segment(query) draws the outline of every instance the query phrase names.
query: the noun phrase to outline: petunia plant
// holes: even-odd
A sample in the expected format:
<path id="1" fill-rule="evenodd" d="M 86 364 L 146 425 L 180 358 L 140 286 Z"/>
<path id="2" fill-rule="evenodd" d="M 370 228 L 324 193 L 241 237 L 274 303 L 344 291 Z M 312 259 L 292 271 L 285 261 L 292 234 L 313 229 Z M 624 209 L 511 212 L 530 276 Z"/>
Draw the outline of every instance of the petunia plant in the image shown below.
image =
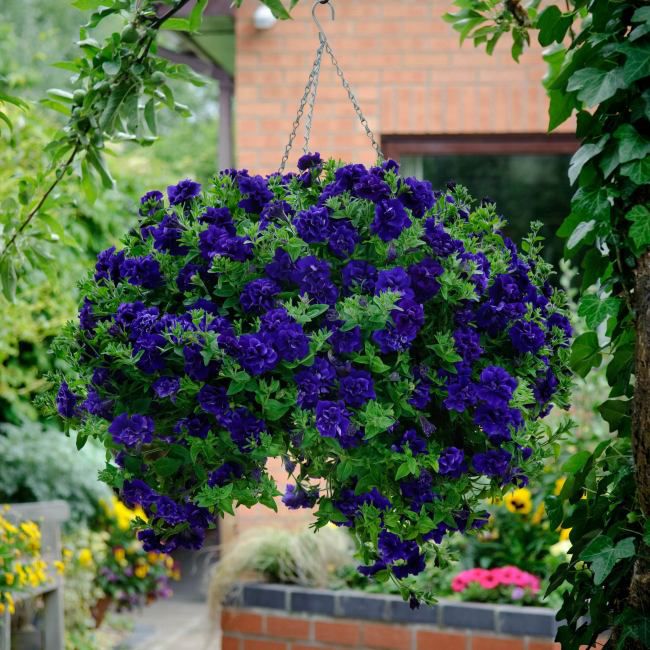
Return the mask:
<path id="1" fill-rule="evenodd" d="M 388 160 L 371 169 L 322 160 L 318 153 L 302 156 L 297 173 L 264 177 L 230 169 L 219 174 L 207 189 L 188 179 L 167 189 L 167 201 L 158 190 L 143 195 L 139 213 L 119 252 L 112 247 L 99 255 L 94 275 L 81 284 L 83 299 L 78 324 L 71 324 L 55 349 L 70 364 L 56 395 L 57 410 L 77 432 L 79 446 L 90 436 L 105 444 L 109 460 L 101 478 L 118 490 L 125 504 L 142 507 L 149 521 L 139 521 L 139 536 L 149 550 L 168 551 L 178 546 L 200 547 L 207 529 L 238 506 L 264 505 L 276 509 L 277 485 L 265 469 L 268 457 L 281 457 L 292 481 L 282 499 L 289 508 L 314 508 L 317 528 L 330 522 L 350 528 L 358 541 L 363 574 L 400 581 L 423 570 L 425 544 L 440 543 L 447 533 L 479 528 L 488 520 L 480 501 L 524 485 L 552 448 L 547 429 L 540 420 L 554 404 L 565 407 L 569 380 L 566 365 L 571 328 L 565 312 L 563 294 L 552 287 L 535 232 L 519 250 L 501 231 L 505 224 L 494 204 L 474 202 L 460 185 L 434 192 L 429 183 L 400 177 L 397 164 Z M 415 598 L 406 579 L 402 592 Z"/>

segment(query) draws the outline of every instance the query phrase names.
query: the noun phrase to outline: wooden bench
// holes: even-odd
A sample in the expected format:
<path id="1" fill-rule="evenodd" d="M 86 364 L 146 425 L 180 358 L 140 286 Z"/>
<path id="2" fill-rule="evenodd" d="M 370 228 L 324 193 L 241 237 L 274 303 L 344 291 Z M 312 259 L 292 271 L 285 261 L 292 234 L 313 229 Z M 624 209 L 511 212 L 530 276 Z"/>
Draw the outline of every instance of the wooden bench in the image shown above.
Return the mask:
<path id="1" fill-rule="evenodd" d="M 49 564 L 56 560 L 61 560 L 62 553 L 61 542 L 61 524 L 69 519 L 70 509 L 65 501 L 58 500 L 43 502 L 10 504 L 10 509 L 5 515 L 11 522 L 33 521 L 40 526 L 42 539 L 41 550 L 43 559 Z M 50 581 L 40 587 L 13 594 L 16 602 L 42 597 L 44 604 L 44 650 L 64 650 L 64 623 L 63 578 L 52 570 Z M 0 650 L 11 650 L 11 616 L 7 608 L 0 619 Z"/>

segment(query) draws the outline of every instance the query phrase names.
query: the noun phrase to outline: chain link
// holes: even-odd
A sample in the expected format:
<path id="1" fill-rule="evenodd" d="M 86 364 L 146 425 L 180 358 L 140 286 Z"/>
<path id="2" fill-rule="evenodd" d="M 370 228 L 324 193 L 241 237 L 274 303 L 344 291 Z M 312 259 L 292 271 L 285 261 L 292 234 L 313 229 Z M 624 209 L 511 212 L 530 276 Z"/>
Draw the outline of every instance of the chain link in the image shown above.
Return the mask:
<path id="1" fill-rule="evenodd" d="M 334 66 L 343 86 L 347 93 L 357 115 L 379 159 L 383 160 L 384 156 L 378 143 L 375 138 L 370 126 L 361 109 L 357 99 L 350 85 L 346 79 L 342 70 L 327 40 L 325 38 L 325 48 Z"/>
<path id="2" fill-rule="evenodd" d="M 309 105 L 305 127 L 305 137 L 303 151 L 306 155 L 309 151 L 309 147 L 314 110 L 322 61 L 323 50 L 327 52 L 339 78 L 368 137 L 379 159 L 383 160 L 384 156 L 362 111 L 355 95 L 341 68 L 313 11 L 311 12 L 319 29 L 319 45 L 316 55 L 292 128 L 279 169 L 281 175 L 284 171 L 306 106 Z M 314 6 L 327 3 L 316 0 Z"/>
<path id="3" fill-rule="evenodd" d="M 299 106 L 297 113 L 292 126 L 292 130 L 278 171 L 282 174 L 285 168 L 304 112 L 314 81 L 317 86 L 317 76 L 320 72 L 320 64 L 325 45 L 325 41 L 321 41 L 317 50 L 316 56 L 302 97 Z"/>
<path id="4" fill-rule="evenodd" d="M 309 146 L 316 98 L 318 87 L 323 51 L 325 44 L 325 39 L 322 33 L 319 33 L 320 45 L 317 52 L 317 60 L 314 65 L 315 73 L 308 102 L 309 107 L 305 127 L 305 135 L 304 139 L 303 152 L 305 155 L 309 153 Z"/>

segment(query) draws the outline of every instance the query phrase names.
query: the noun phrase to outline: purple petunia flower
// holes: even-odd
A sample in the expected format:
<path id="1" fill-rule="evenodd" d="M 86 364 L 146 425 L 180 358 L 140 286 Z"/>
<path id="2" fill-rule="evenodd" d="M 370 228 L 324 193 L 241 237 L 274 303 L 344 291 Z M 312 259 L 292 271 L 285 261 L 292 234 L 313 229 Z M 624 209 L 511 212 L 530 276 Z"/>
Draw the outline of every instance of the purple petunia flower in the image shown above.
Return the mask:
<path id="1" fill-rule="evenodd" d="M 426 258 L 420 262 L 409 266 L 408 271 L 411 286 L 418 302 L 422 303 L 432 298 L 438 293 L 440 286 L 436 278 L 443 274 L 444 270 L 442 266 L 437 262 L 429 258 Z"/>
<path id="2" fill-rule="evenodd" d="M 238 479 L 244 476 L 243 468 L 238 463 L 232 462 L 225 462 L 218 468 L 209 474 L 208 477 L 207 483 L 209 487 L 223 487 L 229 483 L 234 479 Z"/>
<path id="3" fill-rule="evenodd" d="M 150 255 L 140 257 L 128 258 L 124 259 L 121 268 L 122 276 L 126 278 L 131 284 L 148 289 L 154 289 L 162 286 L 164 282 L 159 262 Z"/>
<path id="4" fill-rule="evenodd" d="M 359 235 L 357 231 L 348 220 L 336 220 L 328 238 L 328 247 L 333 254 L 342 259 L 346 259 L 352 255 L 359 241 Z"/>
<path id="5" fill-rule="evenodd" d="M 112 436 L 113 440 L 116 444 L 122 444 L 128 447 L 134 447 L 141 444 L 147 444 L 153 440 L 154 426 L 154 422 L 150 417 L 137 414 L 130 416 L 126 413 L 122 413 L 114 419 L 108 429 Z"/>
<path id="6" fill-rule="evenodd" d="M 75 413 L 77 403 L 79 398 L 70 389 L 66 381 L 62 381 L 59 388 L 56 399 L 57 411 L 62 417 L 67 418 L 73 417 Z"/>
<path id="7" fill-rule="evenodd" d="M 324 243 L 330 234 L 331 226 L 328 208 L 313 206 L 307 210 L 299 212 L 292 222 L 299 236 L 307 243 Z"/>
<path id="8" fill-rule="evenodd" d="M 282 498 L 283 503 L 288 509 L 293 510 L 304 508 L 312 508 L 315 504 L 318 498 L 318 491 L 314 488 L 306 491 L 303 487 L 290 484 L 287 484 L 284 496 Z"/>
<path id="9" fill-rule="evenodd" d="M 253 177 L 238 175 L 237 181 L 241 194 L 245 197 L 238 203 L 239 207 L 249 213 L 260 214 L 266 204 L 270 202 L 274 197 L 273 193 L 269 190 L 267 182 L 263 177 L 258 175 Z"/>
<path id="10" fill-rule="evenodd" d="M 475 470 L 481 474 L 492 477 L 498 477 L 502 478 L 508 475 L 509 467 L 512 457 L 510 453 L 502 449 L 490 450 L 484 453 L 478 453 L 473 456 L 472 461 Z"/>
<path id="11" fill-rule="evenodd" d="M 204 223 L 215 226 L 225 231 L 229 235 L 233 236 L 236 235 L 236 231 L 230 210 L 226 207 L 214 208 L 216 207 L 207 207 L 203 213 L 199 216 L 198 220 L 200 223 Z"/>
<path id="12" fill-rule="evenodd" d="M 323 437 L 339 438 L 346 435 L 350 426 L 350 415 L 342 401 L 326 401 L 319 401 L 316 406 L 316 428 Z"/>
<path id="13" fill-rule="evenodd" d="M 278 359 L 278 354 L 263 335 L 246 334 L 239 337 L 236 346 L 237 359 L 243 369 L 253 375 L 259 375 L 271 370 L 277 365 Z"/>
<path id="14" fill-rule="evenodd" d="M 289 283 L 293 278 L 295 271 L 295 265 L 290 256 L 284 249 L 279 248 L 275 250 L 273 261 L 268 263 L 265 267 L 266 275 L 271 279 L 279 283 Z"/>
<path id="15" fill-rule="evenodd" d="M 201 191 L 201 186 L 200 184 L 189 179 L 181 180 L 177 185 L 172 185 L 167 187 L 167 193 L 170 205 L 175 205 L 184 204 L 199 195 Z"/>
<path id="16" fill-rule="evenodd" d="M 377 204 L 375 211 L 375 217 L 370 225 L 370 231 L 374 234 L 378 235 L 382 241 L 387 242 L 398 238 L 403 230 L 411 225 L 411 221 L 402 204 L 398 199 L 384 200 Z"/>
<path id="17" fill-rule="evenodd" d="M 433 253 L 440 257 L 448 257 L 450 254 L 463 252 L 464 246 L 462 242 L 451 237 L 445 230 L 442 224 L 438 223 L 432 218 L 426 220 L 425 225 L 425 233 L 423 237 L 424 241 L 429 245 Z"/>
<path id="18" fill-rule="evenodd" d="M 297 402 L 300 407 L 305 409 L 314 408 L 321 397 L 326 396 L 333 387 L 336 376 L 335 370 L 329 361 L 321 357 L 317 357 L 312 366 L 299 369 L 294 376 L 298 389 Z"/>
<path id="19" fill-rule="evenodd" d="M 490 406 L 506 405 L 511 400 L 517 385 L 517 380 L 513 377 L 504 369 L 498 366 L 487 366 L 481 373 L 479 382 L 476 393 L 478 398 L 486 403 Z"/>
<path id="20" fill-rule="evenodd" d="M 331 270 L 328 263 L 313 256 L 308 256 L 297 260 L 294 278 L 299 286 L 299 291 L 301 295 L 307 294 L 315 303 L 334 305 L 338 297 L 338 290 L 331 280 Z"/>
<path id="21" fill-rule="evenodd" d="M 164 376 L 157 379 L 152 385 L 152 389 L 154 393 L 159 399 L 163 399 L 169 397 L 172 402 L 175 402 L 176 395 L 180 389 L 180 379 L 177 377 L 172 377 Z"/>
<path id="22" fill-rule="evenodd" d="M 375 285 L 375 293 L 379 294 L 387 290 L 399 292 L 405 295 L 414 295 L 410 289 L 411 280 L 407 272 L 401 267 L 394 267 L 394 268 L 379 271 Z"/>
<path id="23" fill-rule="evenodd" d="M 164 209 L 163 194 L 157 190 L 153 190 L 144 194 L 140 199 L 140 214 L 143 216 L 147 215 L 151 216 L 159 210 Z"/>
<path id="24" fill-rule="evenodd" d="M 257 418 L 244 407 L 239 407 L 222 419 L 224 425 L 229 432 L 233 443 L 238 447 L 240 451 L 247 451 L 259 443 L 261 434 L 266 432 L 266 425 L 264 421 Z"/>
<path id="25" fill-rule="evenodd" d="M 226 389 L 222 386 L 205 385 L 200 390 L 197 395 L 198 402 L 203 411 L 217 417 L 225 415 L 229 408 L 229 401 Z"/>
<path id="26" fill-rule="evenodd" d="M 224 256 L 236 261 L 243 262 L 253 257 L 253 245 L 248 239 L 229 234 L 227 230 L 219 226 L 211 225 L 207 229 L 199 234 L 199 249 L 203 258 L 209 261 L 217 255 Z"/>
<path id="27" fill-rule="evenodd" d="M 448 447 L 441 452 L 438 461 L 438 473 L 443 476 L 448 476 L 451 478 L 458 478 L 467 471 L 467 467 L 463 450 L 461 450 L 455 447 Z"/>
<path id="28" fill-rule="evenodd" d="M 245 312 L 260 313 L 272 309 L 275 303 L 275 297 L 281 290 L 279 286 L 273 281 L 265 278 L 261 278 L 252 281 L 246 284 L 240 296 L 240 304 Z"/>
<path id="29" fill-rule="evenodd" d="M 412 213 L 417 218 L 422 218 L 428 210 L 434 206 L 436 198 L 429 181 L 420 181 L 412 177 L 404 179 L 404 186 L 410 191 L 404 192 L 400 192 L 399 199 Z"/>
<path id="30" fill-rule="evenodd" d="M 519 353 L 523 354 L 528 352 L 533 353 L 538 352 L 545 343 L 545 335 L 543 330 L 536 324 L 532 322 L 519 320 L 509 329 L 509 336 L 513 346 Z"/>
<path id="31" fill-rule="evenodd" d="M 111 247 L 98 254 L 95 269 L 94 277 L 96 281 L 103 280 L 109 280 L 116 284 L 119 282 L 122 276 L 121 271 L 125 256 L 124 251 L 115 252 L 115 247 Z"/>
<path id="32" fill-rule="evenodd" d="M 357 260 L 352 260 L 342 269 L 342 278 L 344 287 L 349 291 L 356 289 L 366 293 L 374 293 L 378 274 L 377 268 L 368 262 Z"/>
<path id="33" fill-rule="evenodd" d="M 378 176 L 373 174 L 368 174 L 360 178 L 354 185 L 352 191 L 353 195 L 359 198 L 371 201 L 377 203 L 383 200 L 389 199 L 391 194 L 390 186 L 384 180 Z"/>
<path id="34" fill-rule="evenodd" d="M 339 355 L 350 354 L 361 351 L 363 346 L 361 332 L 359 325 L 353 328 L 345 331 L 337 327 L 330 336 L 329 341 L 335 354 Z"/>
<path id="35" fill-rule="evenodd" d="M 372 377 L 370 373 L 364 370 L 354 370 L 340 380 L 340 384 L 339 395 L 346 405 L 356 408 L 360 408 L 367 402 L 376 398 Z"/>
<path id="36" fill-rule="evenodd" d="M 300 157 L 297 164 L 297 168 L 302 171 L 304 171 L 322 166 L 323 161 L 319 152 L 312 153 L 307 153 Z"/>

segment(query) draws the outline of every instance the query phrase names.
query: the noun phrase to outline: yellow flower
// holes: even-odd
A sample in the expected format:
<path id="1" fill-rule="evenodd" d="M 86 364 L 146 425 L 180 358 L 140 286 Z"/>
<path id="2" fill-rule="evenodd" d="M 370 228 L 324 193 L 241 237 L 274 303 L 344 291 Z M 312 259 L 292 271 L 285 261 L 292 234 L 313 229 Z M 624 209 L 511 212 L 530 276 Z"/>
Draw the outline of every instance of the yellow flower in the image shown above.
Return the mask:
<path id="1" fill-rule="evenodd" d="M 174 565 L 175 565 L 174 560 L 171 556 L 166 556 L 165 559 L 165 564 L 167 568 L 172 569 L 173 569 Z"/>
<path id="2" fill-rule="evenodd" d="M 134 568 L 134 573 L 136 577 L 142 579 L 146 577 L 149 571 L 149 567 L 146 565 L 139 565 Z"/>
<path id="3" fill-rule="evenodd" d="M 63 561 L 59 560 L 54 560 L 53 564 L 58 574 L 61 575 L 64 573 L 65 569 L 65 565 Z"/>
<path id="4" fill-rule="evenodd" d="M 559 536 L 560 541 L 565 541 L 569 539 L 569 536 L 572 529 L 570 528 L 564 528 L 560 529 L 560 538 Z"/>
<path id="5" fill-rule="evenodd" d="M 4 599 L 7 605 L 9 612 L 12 616 L 15 612 L 15 608 L 14 601 L 11 594 L 12 593 L 6 592 L 4 594 Z"/>
<path id="6" fill-rule="evenodd" d="M 533 515 L 530 522 L 537 525 L 541 523 L 543 518 L 545 514 L 545 508 L 543 503 L 541 503 Z"/>
<path id="7" fill-rule="evenodd" d="M 126 553 L 124 549 L 122 548 L 116 548 L 114 551 L 114 556 L 115 560 L 119 563 L 123 562 L 125 559 Z"/>
<path id="8" fill-rule="evenodd" d="M 162 557 L 160 553 L 154 552 L 148 552 L 147 555 L 147 561 L 152 565 L 157 563 L 161 558 Z"/>
<path id="9" fill-rule="evenodd" d="M 5 573 L 4 575 L 5 581 L 8 586 L 12 586 L 14 584 L 15 580 L 15 575 L 12 573 Z"/>
<path id="10" fill-rule="evenodd" d="M 554 491 L 554 495 L 558 496 L 561 492 L 564 485 L 566 481 L 566 477 L 561 477 L 555 481 Z"/>
<path id="11" fill-rule="evenodd" d="M 78 554 L 78 560 L 82 567 L 90 567 L 93 563 L 93 556 L 91 550 L 88 548 L 81 548 Z"/>
<path id="12" fill-rule="evenodd" d="M 505 505 L 508 510 L 513 513 L 524 514 L 529 514 L 532 509 L 532 496 L 530 491 L 526 488 L 520 488 L 505 495 L 504 500 Z"/>
<path id="13" fill-rule="evenodd" d="M 72 558 L 73 556 L 73 551 L 70 549 L 66 547 L 67 548 L 64 548 L 62 553 L 63 555 L 64 560 L 68 560 Z"/>

